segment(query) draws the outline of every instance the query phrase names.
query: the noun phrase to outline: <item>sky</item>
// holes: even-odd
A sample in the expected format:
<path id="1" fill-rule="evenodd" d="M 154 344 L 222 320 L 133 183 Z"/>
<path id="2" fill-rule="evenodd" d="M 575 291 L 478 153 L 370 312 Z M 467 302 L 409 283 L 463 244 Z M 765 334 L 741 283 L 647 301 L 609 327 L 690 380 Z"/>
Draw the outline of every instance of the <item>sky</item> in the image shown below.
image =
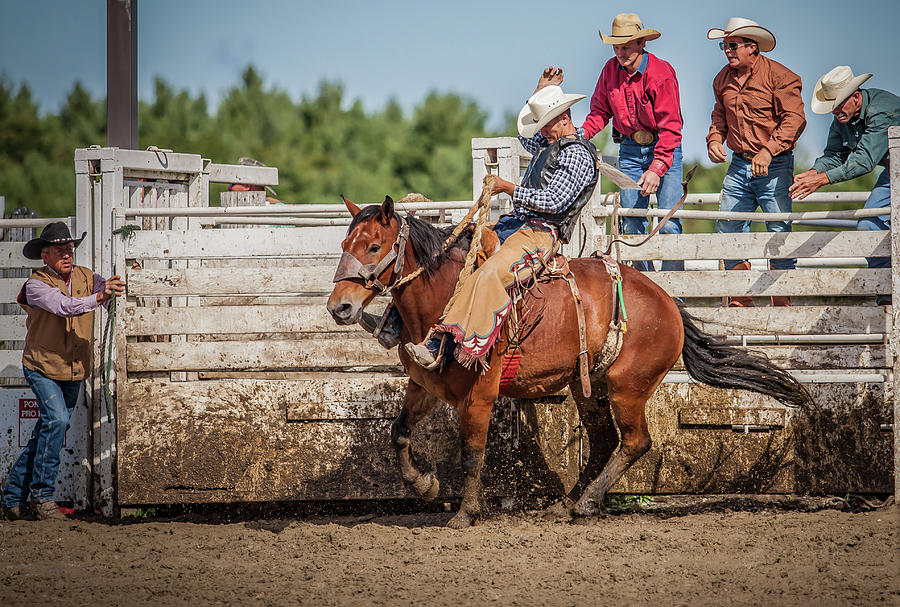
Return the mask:
<path id="1" fill-rule="evenodd" d="M 645 26 L 661 31 L 662 37 L 647 44 L 647 50 L 674 65 L 679 81 L 684 124 L 683 141 L 685 160 L 705 159 L 705 137 L 713 104 L 711 80 L 726 62 L 716 42 L 705 39 L 709 27 L 724 27 L 731 15 L 753 19 L 776 34 L 777 47 L 767 55 L 801 75 L 808 125 L 800 141 L 799 161 L 808 164 L 822 148 L 832 117 L 816 115 L 809 110 L 809 97 L 818 78 L 836 65 L 849 65 L 855 73 L 874 72 L 867 85 L 900 94 L 899 50 L 893 41 L 900 15 L 900 0 L 763 0 L 736 2 L 731 0 L 598 2 L 594 0 L 492 2 L 461 0 L 450 2 L 333 0 L 329 2 L 298 0 L 138 0 L 138 96 L 152 102 L 154 77 L 160 77 L 178 89 L 205 93 L 212 109 L 250 63 L 263 75 L 265 87 L 286 90 L 293 99 L 316 94 L 321 80 L 341 82 L 348 105 L 358 98 L 368 110 L 380 110 L 392 96 L 409 111 L 431 91 L 459 93 L 473 99 L 489 113 L 489 126 L 501 129 L 506 112 L 518 112 L 532 91 L 542 68 L 553 64 L 564 68 L 566 92 L 590 95 L 603 64 L 612 57 L 612 48 L 600 42 L 598 28 L 609 34 L 612 19 L 619 12 L 638 12 Z M 44 112 L 55 112 L 77 79 L 99 99 L 106 95 L 106 0 L 0 0 L 0 76 L 15 85 L 27 84 Z M 588 111 L 587 99 L 572 108 L 579 125 Z M 178 150 L 202 154 L 204 150 Z"/>

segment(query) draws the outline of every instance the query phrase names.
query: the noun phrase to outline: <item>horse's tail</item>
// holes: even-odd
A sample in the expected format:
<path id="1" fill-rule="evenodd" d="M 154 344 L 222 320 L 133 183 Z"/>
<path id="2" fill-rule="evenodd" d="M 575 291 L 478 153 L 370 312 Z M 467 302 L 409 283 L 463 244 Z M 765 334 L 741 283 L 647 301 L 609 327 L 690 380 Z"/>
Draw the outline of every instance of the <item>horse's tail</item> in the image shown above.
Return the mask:
<path id="1" fill-rule="evenodd" d="M 787 372 L 774 365 L 764 354 L 726 345 L 721 338 L 704 333 L 696 324 L 698 320 L 687 312 L 683 307 L 679 306 L 685 334 L 682 356 L 687 371 L 693 379 L 714 387 L 747 390 L 770 396 L 791 407 L 805 407 L 814 406 L 811 394 L 803 385 Z"/>

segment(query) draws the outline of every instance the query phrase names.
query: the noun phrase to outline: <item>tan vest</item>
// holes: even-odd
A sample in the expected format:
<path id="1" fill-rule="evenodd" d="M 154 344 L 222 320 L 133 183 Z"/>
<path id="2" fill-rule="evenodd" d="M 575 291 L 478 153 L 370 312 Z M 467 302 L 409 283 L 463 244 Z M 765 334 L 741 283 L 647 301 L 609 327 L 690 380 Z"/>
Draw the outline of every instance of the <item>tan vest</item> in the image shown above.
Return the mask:
<path id="1" fill-rule="evenodd" d="M 91 369 L 93 326 L 93 312 L 69 318 L 58 316 L 45 310 L 24 304 L 24 286 L 18 302 L 27 313 L 25 347 L 23 354 L 23 366 L 38 371 L 52 379 L 64 381 L 83 380 Z M 72 297 L 91 296 L 93 288 L 93 272 L 86 267 L 75 266 L 71 275 Z M 45 265 L 29 278 L 38 280 L 58 289 L 69 297 L 67 284 L 54 272 Z"/>

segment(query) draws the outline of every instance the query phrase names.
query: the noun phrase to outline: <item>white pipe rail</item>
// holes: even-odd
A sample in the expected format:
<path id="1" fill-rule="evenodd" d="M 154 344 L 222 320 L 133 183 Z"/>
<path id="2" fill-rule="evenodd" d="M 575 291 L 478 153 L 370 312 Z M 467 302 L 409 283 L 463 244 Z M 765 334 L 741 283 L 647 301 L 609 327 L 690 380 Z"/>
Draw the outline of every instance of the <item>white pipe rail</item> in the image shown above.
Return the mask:
<path id="1" fill-rule="evenodd" d="M 69 223 L 69 218 L 65 217 L 56 218 L 50 217 L 48 218 L 33 218 L 11 219 L 0 219 L 0 229 L 13 228 L 42 227 L 53 222 L 60 222 Z"/>
<path id="2" fill-rule="evenodd" d="M 764 344 L 775 345 L 820 344 L 835 344 L 839 345 L 856 344 L 885 344 L 885 335 L 880 333 L 872 334 L 795 334 L 741 335 L 734 335 L 728 336 L 723 340 L 728 344 L 751 345 L 760 345 Z"/>
<path id="3" fill-rule="evenodd" d="M 852 203 L 862 203 L 866 202 L 871 192 L 867 191 L 856 191 L 854 192 L 816 192 L 807 196 L 802 200 L 795 200 L 793 204 Z M 698 204 L 702 205 L 711 204 L 719 204 L 721 201 L 721 192 L 705 193 L 688 194 L 684 204 Z M 597 194 L 594 196 L 603 199 L 608 196 L 611 197 L 616 193 L 607 193 L 605 194 Z M 657 203 L 656 194 L 652 194 L 650 200 L 653 205 Z"/>
<path id="4" fill-rule="evenodd" d="M 346 208 L 343 204 L 326 204 L 316 205 L 294 204 L 282 205 L 218 207 L 152 208 L 123 208 L 124 216 L 129 217 L 212 217 L 226 215 L 248 215 L 252 216 L 271 215 L 284 215 L 288 216 L 305 215 L 317 213 L 343 213 L 348 214 Z M 469 209 L 475 204 L 471 201 L 448 201 L 440 202 L 394 203 L 395 210 L 402 211 L 420 211 Z M 491 208 L 499 208 L 498 204 L 492 203 Z"/>
<path id="5" fill-rule="evenodd" d="M 328 218 L 302 217 L 298 218 L 281 216 L 269 217 L 236 216 L 227 218 L 217 217 L 203 217 L 198 220 L 201 226 L 234 225 L 254 225 L 277 226 L 308 227 L 333 226 L 349 226 L 352 219 L 348 217 L 338 218 Z"/>
<path id="6" fill-rule="evenodd" d="M 678 210 L 673 217 L 684 219 L 735 220 L 748 221 L 784 221 L 830 219 L 845 219 L 884 216 L 890 216 L 890 207 L 883 208 L 845 210 L 835 211 L 812 211 L 792 213 L 733 212 L 694 210 Z M 663 209 L 634 209 L 619 207 L 618 216 L 643 217 L 664 217 L 669 210 Z M 595 217 L 603 219 L 612 215 L 614 207 L 604 205 L 596 208 Z"/>

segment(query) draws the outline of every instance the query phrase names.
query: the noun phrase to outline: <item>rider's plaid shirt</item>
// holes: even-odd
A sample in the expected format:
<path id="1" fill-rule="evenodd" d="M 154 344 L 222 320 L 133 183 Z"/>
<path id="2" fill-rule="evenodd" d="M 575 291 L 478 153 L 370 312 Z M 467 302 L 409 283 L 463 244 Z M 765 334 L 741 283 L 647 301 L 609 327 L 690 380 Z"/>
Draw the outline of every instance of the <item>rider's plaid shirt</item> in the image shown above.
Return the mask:
<path id="1" fill-rule="evenodd" d="M 546 189 L 535 189 L 518 186 L 514 188 L 513 201 L 515 207 L 519 207 L 527 212 L 523 213 L 517 208 L 517 214 L 528 215 L 527 211 L 534 211 L 547 214 L 556 214 L 564 211 L 571 205 L 582 190 L 592 180 L 595 169 L 595 161 L 582 145 L 571 145 L 564 148 L 559 155 L 559 167 L 554 173 Z M 548 140 L 539 133 L 529 139 L 518 136 L 523 147 L 534 155 L 543 147 L 548 145 Z M 583 130 L 579 128 L 577 132 L 583 136 Z"/>

